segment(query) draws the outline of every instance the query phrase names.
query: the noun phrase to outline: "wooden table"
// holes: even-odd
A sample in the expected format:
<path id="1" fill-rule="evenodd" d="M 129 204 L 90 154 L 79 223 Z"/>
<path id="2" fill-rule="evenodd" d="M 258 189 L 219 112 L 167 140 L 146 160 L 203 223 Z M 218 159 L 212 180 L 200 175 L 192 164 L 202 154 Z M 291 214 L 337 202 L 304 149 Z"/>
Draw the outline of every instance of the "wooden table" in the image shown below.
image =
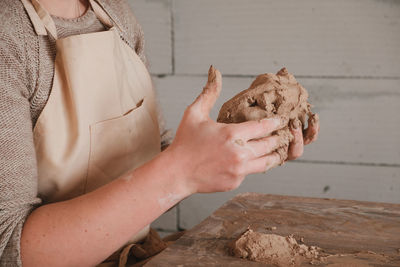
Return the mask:
<path id="1" fill-rule="evenodd" d="M 305 244 L 321 247 L 324 253 L 341 255 L 340 264 L 331 262 L 329 256 L 327 262 L 319 266 L 400 266 L 400 205 L 380 203 L 327 199 L 308 198 L 246 193 L 237 196 L 226 203 L 205 220 L 189 231 L 173 244 L 146 264 L 145 267 L 158 266 L 265 266 L 267 265 L 230 256 L 228 244 L 239 236 L 249 227 L 258 232 L 271 233 L 285 236 L 292 235 L 299 241 L 302 237 Z M 301 266 L 311 266 L 308 262 Z M 365 252 L 360 255 L 356 252 Z"/>

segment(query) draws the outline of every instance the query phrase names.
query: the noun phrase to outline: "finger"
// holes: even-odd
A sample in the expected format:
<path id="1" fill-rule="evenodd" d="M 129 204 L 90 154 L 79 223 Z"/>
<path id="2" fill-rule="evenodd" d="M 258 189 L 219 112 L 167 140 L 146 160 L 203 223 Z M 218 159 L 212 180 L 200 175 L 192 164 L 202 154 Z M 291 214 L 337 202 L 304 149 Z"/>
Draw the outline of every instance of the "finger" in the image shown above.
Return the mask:
<path id="1" fill-rule="evenodd" d="M 313 142 L 318 138 L 318 134 L 320 129 L 319 117 L 318 114 L 313 114 L 309 117 L 308 122 L 308 127 L 305 132 L 304 137 L 304 143 L 305 145 L 309 144 Z"/>
<path id="2" fill-rule="evenodd" d="M 259 158 L 268 154 L 269 154 L 278 148 L 280 145 L 281 138 L 276 135 L 272 135 L 274 136 L 265 137 L 260 139 L 249 141 L 244 145 L 244 148 L 249 150 L 251 153 L 250 159 L 254 159 Z"/>
<path id="3" fill-rule="evenodd" d="M 241 123 L 235 124 L 231 124 L 227 127 L 231 127 L 234 133 L 234 135 L 243 139 L 246 141 L 254 139 L 259 139 L 271 135 L 271 133 L 282 128 L 287 125 L 288 120 L 282 117 L 272 117 L 274 118 L 263 119 L 259 121 L 249 121 Z"/>
<path id="4" fill-rule="evenodd" d="M 220 72 L 212 66 L 211 66 L 208 73 L 208 79 L 207 83 L 203 89 L 202 93 L 198 96 L 192 105 L 195 106 L 199 106 L 202 116 L 208 117 L 211 110 L 219 96 L 222 88 L 222 77 Z"/>
<path id="5" fill-rule="evenodd" d="M 281 158 L 279 154 L 275 152 L 274 152 L 265 156 L 249 161 L 246 165 L 248 174 L 265 172 L 281 164 Z"/>
<path id="6" fill-rule="evenodd" d="M 299 157 L 303 154 L 304 148 L 303 136 L 302 129 L 302 125 L 299 119 L 295 119 L 291 122 L 290 129 L 290 130 L 293 136 L 294 137 L 292 142 L 290 142 L 289 147 L 288 156 L 288 160 L 293 160 Z"/>

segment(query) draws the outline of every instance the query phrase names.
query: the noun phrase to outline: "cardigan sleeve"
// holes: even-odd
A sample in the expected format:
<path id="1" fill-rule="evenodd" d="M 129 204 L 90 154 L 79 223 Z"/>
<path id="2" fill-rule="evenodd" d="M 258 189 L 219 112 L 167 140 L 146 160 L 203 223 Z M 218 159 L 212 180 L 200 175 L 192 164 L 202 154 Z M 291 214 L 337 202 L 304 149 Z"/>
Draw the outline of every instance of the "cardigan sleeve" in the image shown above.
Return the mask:
<path id="1" fill-rule="evenodd" d="M 5 18 L 3 12 L 7 12 L 7 8 L 3 8 L 0 3 L 0 18 L 2 22 L 0 29 L 0 266 L 21 266 L 20 251 L 20 239 L 24 221 L 37 204 L 41 202 L 37 195 L 37 175 L 36 156 L 34 147 L 30 112 L 29 95 L 26 83 L 25 51 L 22 30 L 18 28 L 18 24 L 13 23 L 11 19 Z"/>

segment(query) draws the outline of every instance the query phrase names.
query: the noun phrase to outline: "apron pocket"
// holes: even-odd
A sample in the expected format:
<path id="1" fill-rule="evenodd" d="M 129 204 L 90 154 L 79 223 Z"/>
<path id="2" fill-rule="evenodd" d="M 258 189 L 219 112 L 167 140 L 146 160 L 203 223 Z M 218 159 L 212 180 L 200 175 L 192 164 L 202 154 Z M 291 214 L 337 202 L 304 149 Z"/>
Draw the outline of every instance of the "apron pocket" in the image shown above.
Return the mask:
<path id="1" fill-rule="evenodd" d="M 160 147 L 160 141 L 158 125 L 155 125 L 147 109 L 145 98 L 138 103 L 138 104 L 123 115 L 119 117 L 95 123 L 90 126 L 90 152 L 88 168 L 88 174 L 86 180 L 85 193 L 92 191 L 99 187 L 108 183 L 130 170 L 138 167 L 154 157 L 157 153 L 155 148 Z"/>

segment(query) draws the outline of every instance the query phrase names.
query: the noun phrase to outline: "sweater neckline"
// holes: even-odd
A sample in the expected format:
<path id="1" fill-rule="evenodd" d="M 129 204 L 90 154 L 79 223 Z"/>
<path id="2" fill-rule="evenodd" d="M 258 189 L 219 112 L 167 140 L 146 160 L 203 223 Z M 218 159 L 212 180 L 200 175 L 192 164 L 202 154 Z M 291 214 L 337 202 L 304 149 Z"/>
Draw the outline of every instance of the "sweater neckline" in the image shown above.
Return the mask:
<path id="1" fill-rule="evenodd" d="M 90 5 L 85 12 L 84 14 L 79 17 L 75 18 L 65 18 L 54 15 L 51 15 L 56 25 L 56 26 L 66 28 L 66 27 L 71 28 L 75 28 L 75 27 L 79 28 L 84 27 L 88 25 L 91 25 L 97 18 L 96 14 L 94 12 L 91 7 Z"/>

